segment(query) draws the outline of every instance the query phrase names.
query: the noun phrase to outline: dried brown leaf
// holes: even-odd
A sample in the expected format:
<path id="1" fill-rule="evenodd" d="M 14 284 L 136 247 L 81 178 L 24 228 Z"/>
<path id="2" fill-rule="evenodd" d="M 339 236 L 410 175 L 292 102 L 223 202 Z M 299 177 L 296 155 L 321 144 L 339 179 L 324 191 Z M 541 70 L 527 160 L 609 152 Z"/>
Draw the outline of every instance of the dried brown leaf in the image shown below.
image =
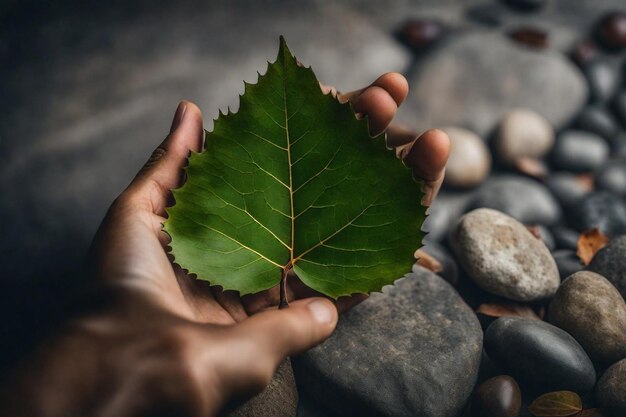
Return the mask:
<path id="1" fill-rule="evenodd" d="M 487 316 L 494 317 L 510 316 L 531 318 L 536 319 L 541 319 L 529 305 L 508 301 L 501 301 L 503 302 L 487 303 L 483 303 L 477 308 L 476 312 Z"/>
<path id="2" fill-rule="evenodd" d="M 585 266 L 589 264 L 596 253 L 609 242 L 609 238 L 601 232 L 600 232 L 598 228 L 595 228 L 584 232 L 579 237 L 577 245 L 577 255 L 581 261 Z"/>
<path id="3" fill-rule="evenodd" d="M 418 249 L 414 255 L 417 260 L 416 263 L 421 266 L 430 270 L 436 273 L 443 271 L 443 267 L 441 263 L 435 258 L 426 252 L 422 249 Z"/>
<path id="4" fill-rule="evenodd" d="M 578 394 L 571 391 L 556 391 L 541 395 L 537 398 L 529 405 L 528 409 L 535 417 L 562 417 L 573 416 L 582 411 L 582 401 Z"/>
<path id="5" fill-rule="evenodd" d="M 529 232 L 536 238 L 538 239 L 542 239 L 541 234 L 541 230 L 539 226 L 535 225 L 527 225 L 526 227 Z"/>

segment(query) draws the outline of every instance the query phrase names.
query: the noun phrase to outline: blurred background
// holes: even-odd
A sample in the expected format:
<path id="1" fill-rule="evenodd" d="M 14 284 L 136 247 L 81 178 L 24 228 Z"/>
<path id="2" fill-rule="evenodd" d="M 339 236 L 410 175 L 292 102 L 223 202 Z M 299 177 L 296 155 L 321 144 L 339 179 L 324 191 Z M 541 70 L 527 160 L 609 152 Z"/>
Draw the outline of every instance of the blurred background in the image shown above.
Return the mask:
<path id="1" fill-rule="evenodd" d="M 366 85 L 387 70 L 406 74 L 412 90 L 397 119 L 417 132 L 433 127 L 465 128 L 480 138 L 479 146 L 463 136 L 467 131 L 448 131 L 463 152 L 451 159 L 450 178 L 428 224 L 432 242 L 443 241 L 452 218 L 465 210 L 489 172 L 548 184 L 549 172 L 560 169 L 577 175 L 573 186 L 587 187 L 591 173 L 624 153 L 626 106 L 622 86 L 626 17 L 621 13 L 602 21 L 604 16 L 625 6 L 623 0 L 530 0 L 520 1 L 476 0 L 216 1 L 2 1 L 0 5 L 0 255 L 3 350 L 13 351 L 56 316 L 56 310 L 67 288 L 82 278 L 76 275 L 93 234 L 112 200 L 122 191 L 168 131 L 177 104 L 182 98 L 196 102 L 204 112 L 205 128 L 210 129 L 219 109 L 235 109 L 245 80 L 253 83 L 276 55 L 279 35 L 284 34 L 292 51 L 305 65 L 311 65 L 320 80 L 346 92 Z M 505 114 L 520 106 L 539 115 L 539 137 L 547 137 L 533 154 L 494 146 L 492 139 Z M 557 205 L 546 208 L 539 195 L 535 208 L 497 207 L 531 224 L 562 225 L 568 207 L 556 190 Z M 583 141 L 570 139 L 560 148 L 553 148 L 554 134 L 571 133 L 572 126 L 590 134 Z M 618 195 L 626 180 L 617 174 L 606 187 Z M 510 204 L 486 201 L 483 194 L 480 206 Z M 619 234 L 626 231 L 626 220 L 616 226 Z"/>

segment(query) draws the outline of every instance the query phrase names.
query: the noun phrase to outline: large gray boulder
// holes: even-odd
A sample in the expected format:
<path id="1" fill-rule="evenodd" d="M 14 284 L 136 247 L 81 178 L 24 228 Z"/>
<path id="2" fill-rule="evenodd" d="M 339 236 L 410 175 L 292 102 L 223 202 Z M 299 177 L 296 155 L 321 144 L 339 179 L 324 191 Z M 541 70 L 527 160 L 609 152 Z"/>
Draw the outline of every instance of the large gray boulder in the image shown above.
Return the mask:
<path id="1" fill-rule="evenodd" d="M 302 393 L 342 416 L 431 416 L 444 417 L 457 415 L 470 395 L 476 380 L 482 347 L 482 332 L 476 316 L 447 282 L 429 270 L 419 267 L 392 286 L 386 287 L 382 293 L 375 293 L 367 300 L 342 316 L 336 331 L 326 342 L 294 360 L 297 383 Z"/>
<path id="2" fill-rule="evenodd" d="M 556 128 L 561 127 L 577 113 L 587 99 L 588 89 L 582 74 L 563 54 L 552 50 L 535 50 L 514 43 L 498 33 L 478 32 L 470 32 L 452 38 L 439 49 L 424 59 L 415 77 L 410 80 L 411 90 L 404 113 L 411 116 L 410 122 L 422 129 L 438 126 L 454 125 L 469 128 L 482 136 L 488 134 L 508 111 L 517 107 L 528 108 L 542 115 Z"/>

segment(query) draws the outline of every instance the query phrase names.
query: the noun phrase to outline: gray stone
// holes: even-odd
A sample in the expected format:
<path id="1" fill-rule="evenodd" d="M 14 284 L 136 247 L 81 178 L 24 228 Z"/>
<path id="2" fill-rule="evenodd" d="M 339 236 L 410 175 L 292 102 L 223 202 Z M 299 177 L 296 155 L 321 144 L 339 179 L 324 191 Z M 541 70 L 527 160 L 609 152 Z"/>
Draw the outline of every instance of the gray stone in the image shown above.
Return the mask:
<path id="1" fill-rule="evenodd" d="M 560 277 L 563 280 L 575 273 L 582 270 L 584 267 L 577 255 L 575 250 L 567 249 L 559 249 L 552 253 L 558 268 Z"/>
<path id="2" fill-rule="evenodd" d="M 568 214 L 571 225 L 580 231 L 585 231 L 590 229 L 597 228 L 605 234 L 609 236 L 615 236 L 626 233 L 626 206 L 621 198 L 607 191 L 595 191 L 586 196 L 572 207 Z"/>
<path id="3" fill-rule="evenodd" d="M 599 59 L 590 61 L 583 66 L 583 72 L 589 84 L 590 94 L 590 98 L 592 102 L 602 103 L 607 101 L 614 95 L 616 90 L 619 86 L 620 81 L 618 73 L 611 63 L 603 59 Z"/>
<path id="4" fill-rule="evenodd" d="M 532 234 L 525 226 L 514 219 L 498 211 L 484 208 L 472 211 L 461 218 L 456 228 L 453 240 L 454 249 L 459 261 L 470 276 L 479 286 L 488 292 L 518 301 L 532 301 L 550 298 L 556 291 L 560 281 L 557 266 L 550 252 L 543 242 Z"/>
<path id="5" fill-rule="evenodd" d="M 440 277 L 424 268 L 419 268 L 414 272 L 376 294 L 341 316 L 336 332 L 325 342 L 295 360 L 296 379 L 302 392 L 342 416 L 425 416 L 450 417 L 458 415 L 471 393 L 476 380 L 482 349 L 482 332 L 475 314 L 462 300 L 453 288 Z"/>
<path id="6" fill-rule="evenodd" d="M 441 264 L 442 270 L 436 273 L 441 276 L 448 282 L 455 286 L 458 282 L 459 274 L 457 262 L 447 249 L 441 245 L 435 242 L 428 242 L 427 240 L 422 248 L 426 253 L 436 259 Z M 413 268 L 420 268 L 416 263 Z"/>
<path id="7" fill-rule="evenodd" d="M 600 168 L 595 174 L 595 183 L 598 188 L 606 190 L 612 193 L 623 197 L 626 196 L 626 158 L 621 158 L 616 160 L 611 161 Z"/>
<path id="8" fill-rule="evenodd" d="M 576 114 L 587 98 L 587 86 L 581 73 L 563 55 L 550 50 L 538 51 L 515 44 L 497 33 L 481 32 L 470 32 L 455 37 L 426 59 L 417 72 L 416 78 L 410 80 L 412 89 L 406 106 L 412 110 L 413 122 L 418 128 L 451 125 L 469 128 L 482 136 L 488 134 L 508 111 L 517 107 L 528 108 L 542 115 L 556 128 L 560 128 Z"/>
<path id="9" fill-rule="evenodd" d="M 508 214 L 523 223 L 531 225 L 538 224 L 550 225 L 555 223 L 560 219 L 561 211 L 558 203 L 544 185 L 531 179 L 513 175 L 500 175 L 490 177 L 477 191 L 468 206 L 470 209 L 483 207 L 492 208 Z"/>
<path id="10" fill-rule="evenodd" d="M 554 147 L 552 157 L 554 166 L 560 169 L 575 172 L 579 172 L 592 171 L 605 163 L 609 155 L 609 146 L 605 140 L 599 136 L 593 133 L 579 130 L 568 130 L 561 133 L 558 137 Z"/>
<path id="11" fill-rule="evenodd" d="M 577 244 L 580 234 L 574 230 L 566 227 L 561 226 L 557 226 L 552 229 L 552 233 L 554 237 L 555 243 L 555 247 L 558 249 L 562 249 L 577 250 Z"/>
<path id="12" fill-rule="evenodd" d="M 602 365 L 606 366 L 626 357 L 626 303 L 615 287 L 607 280 L 599 274 L 588 271 L 583 271 L 573 274 L 562 283 L 550 304 L 549 311 L 549 318 L 550 322 L 569 333 L 578 341 L 593 360 Z"/>
<path id="13" fill-rule="evenodd" d="M 495 149 L 502 162 L 511 164 L 520 158 L 542 158 L 553 146 L 555 137 L 554 130 L 550 124 L 543 116 L 529 109 L 518 108 L 512 110 L 506 114 L 500 123 L 495 140 Z"/>
<path id="14" fill-rule="evenodd" d="M 600 406 L 610 409 L 618 409 L 614 411 L 626 412 L 626 358 L 610 366 L 604 373 L 598 382 L 595 392 L 596 400 Z"/>
<path id="15" fill-rule="evenodd" d="M 564 209 L 569 208 L 578 202 L 586 195 L 590 192 L 590 188 L 575 175 L 567 172 L 559 172 L 551 174 L 546 180 L 545 184 L 559 202 Z"/>
<path id="16" fill-rule="evenodd" d="M 449 231 L 456 223 L 465 210 L 473 196 L 472 192 L 456 192 L 448 190 L 442 190 L 428 210 L 428 216 L 425 221 L 422 228 L 427 234 L 424 240 L 427 241 L 440 242 L 447 238 Z"/>
<path id="17" fill-rule="evenodd" d="M 596 376 L 593 364 L 579 343 L 568 333 L 546 322 L 535 319 L 515 317 L 501 317 L 492 323 L 485 332 L 485 348 L 489 356 L 507 372 L 521 382 L 525 382 L 534 388 L 541 388 L 545 390 L 570 390 L 582 393 L 591 390 L 595 383 Z"/>
<path id="18" fill-rule="evenodd" d="M 448 134 L 451 144 L 451 150 L 446 167 L 446 171 L 444 181 L 445 185 L 453 187 L 465 188 L 477 186 L 488 176 L 491 168 L 491 155 L 484 141 L 477 135 L 469 130 L 455 127 L 447 127 L 442 129 Z"/>
<path id="19" fill-rule="evenodd" d="M 626 298 L 626 234 L 612 239 L 608 244 L 596 253 L 588 267 L 590 271 L 596 272 L 608 279 L 619 291 L 623 298 Z"/>
<path id="20" fill-rule="evenodd" d="M 279 366 L 268 386 L 260 393 L 251 398 L 240 405 L 234 410 L 226 414 L 225 417 L 295 417 L 298 404 L 298 395 L 290 359 L 286 358 Z"/>
<path id="21" fill-rule="evenodd" d="M 617 123 L 611 115 L 603 108 L 599 106 L 589 106 L 584 109 L 578 117 L 575 123 L 577 128 L 594 133 L 601 136 L 610 142 L 618 131 L 618 127 Z"/>

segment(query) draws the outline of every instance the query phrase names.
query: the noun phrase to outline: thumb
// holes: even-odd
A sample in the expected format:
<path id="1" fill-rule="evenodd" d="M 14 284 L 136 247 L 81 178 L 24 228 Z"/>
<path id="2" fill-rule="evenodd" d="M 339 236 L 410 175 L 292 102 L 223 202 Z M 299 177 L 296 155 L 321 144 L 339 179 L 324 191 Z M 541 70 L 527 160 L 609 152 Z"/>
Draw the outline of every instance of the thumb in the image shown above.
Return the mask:
<path id="1" fill-rule="evenodd" d="M 336 326 L 338 318 L 338 313 L 334 304 L 328 299 L 316 297 L 296 301 L 290 304 L 288 308 L 268 310 L 250 317 L 235 327 L 234 332 L 244 338 L 248 338 L 256 348 L 256 351 L 269 361 L 276 366 L 287 356 L 298 354 L 315 346 L 330 336 Z"/>

